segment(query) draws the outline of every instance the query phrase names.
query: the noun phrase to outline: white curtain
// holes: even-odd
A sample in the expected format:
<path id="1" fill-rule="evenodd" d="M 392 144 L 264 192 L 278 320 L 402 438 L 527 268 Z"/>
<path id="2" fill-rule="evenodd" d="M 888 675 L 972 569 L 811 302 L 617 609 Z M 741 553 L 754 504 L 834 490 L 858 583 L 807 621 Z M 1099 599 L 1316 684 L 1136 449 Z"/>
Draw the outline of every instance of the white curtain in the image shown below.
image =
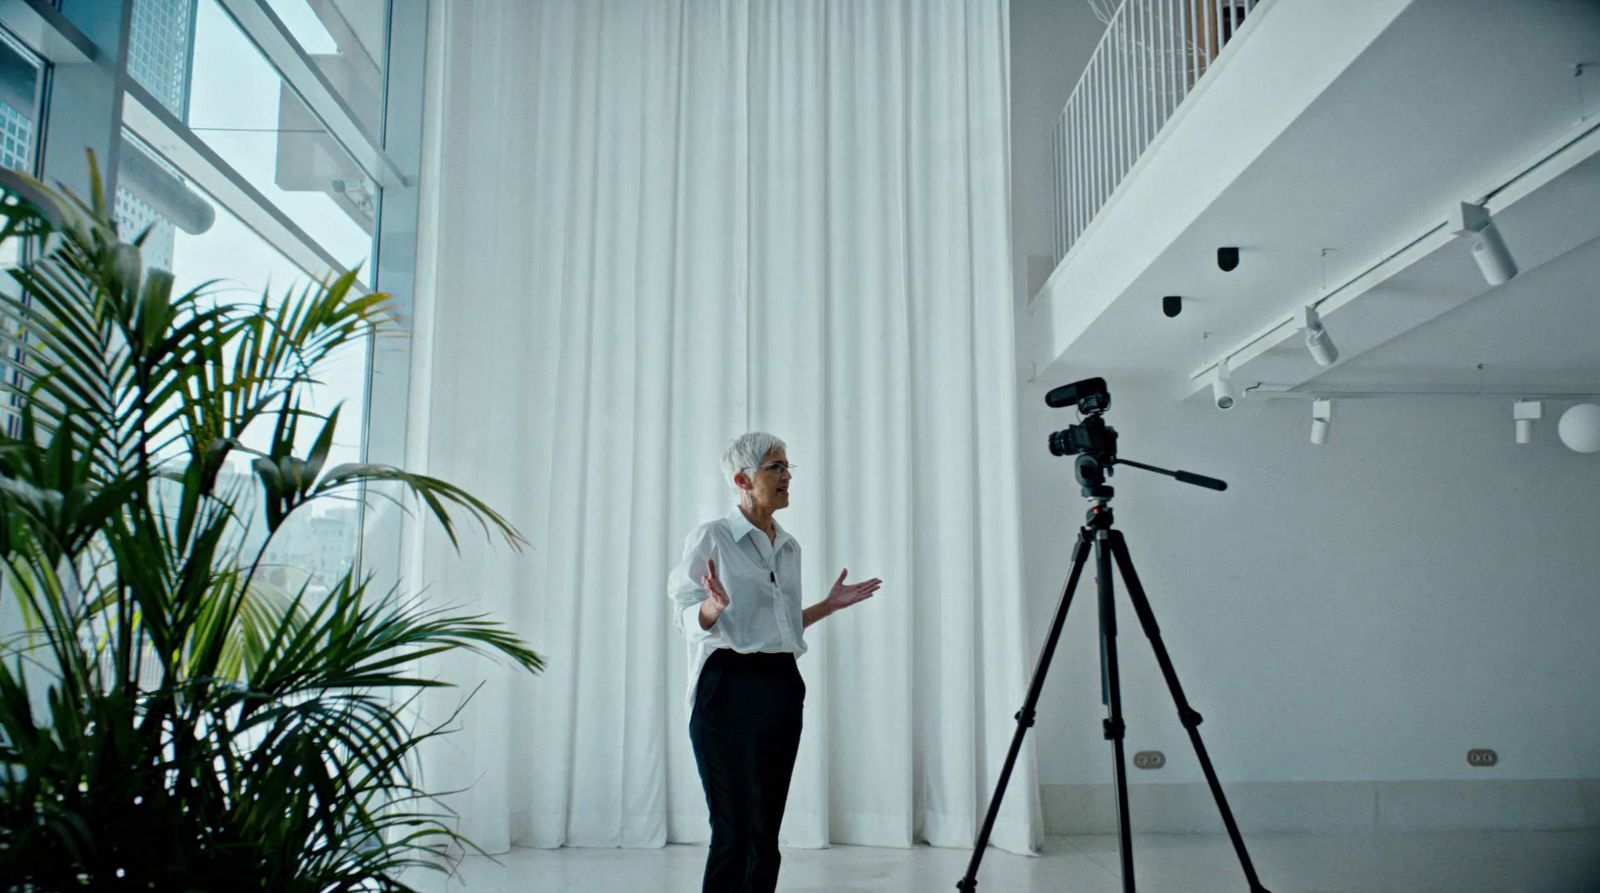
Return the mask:
<path id="1" fill-rule="evenodd" d="M 689 530 L 734 505 L 717 460 L 732 436 L 756 428 L 782 436 L 797 470 L 784 523 L 804 545 L 807 602 L 821 598 L 840 569 L 886 581 L 878 596 L 807 631 L 805 729 L 782 837 L 786 845 L 970 845 L 981 823 L 1031 670 L 1021 590 L 1008 208 L 1007 0 L 831 0 L 824 2 L 625 0 L 442 0 L 433 11 L 411 460 L 487 498 L 528 536 L 521 555 L 467 531 L 459 559 L 436 532 L 415 551 L 411 572 L 435 600 L 504 617 L 550 661 L 538 678 L 464 659 L 436 669 L 477 692 L 428 759 L 428 785 L 455 790 L 461 830 L 491 851 L 513 846 L 650 846 L 707 839 L 706 811 L 687 736 L 684 645 L 672 629 L 664 583 Z M 1012 782 L 993 842 L 1018 853 L 1037 849 L 1041 831 L 1031 744 Z M 461 690 L 430 703 L 435 717 Z"/>

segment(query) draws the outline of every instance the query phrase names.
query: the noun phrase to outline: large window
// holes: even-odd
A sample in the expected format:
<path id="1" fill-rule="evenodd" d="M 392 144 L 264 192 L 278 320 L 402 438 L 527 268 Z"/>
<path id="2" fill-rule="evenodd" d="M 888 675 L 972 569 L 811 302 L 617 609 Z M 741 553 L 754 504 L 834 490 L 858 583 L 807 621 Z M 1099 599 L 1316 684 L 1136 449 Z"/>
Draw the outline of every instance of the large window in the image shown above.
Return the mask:
<path id="1" fill-rule="evenodd" d="M 0 166 L 32 173 L 36 172 L 38 133 L 37 120 L 45 68 L 45 63 L 8 29 L 0 28 Z M 14 396 L 0 397 L 0 428 L 9 432 L 16 423 Z M 14 241 L 0 246 L 0 267 L 13 266 L 18 260 L 19 243 Z M 12 351 L 19 338 L 14 323 L 7 323 L 0 332 L 0 349 Z M 7 277 L 0 277 L 0 289 L 14 296 L 17 286 Z M 0 375 L 11 377 L 11 371 L 0 366 Z"/>
<path id="2" fill-rule="evenodd" d="M 343 266 L 367 268 L 372 250 L 379 187 L 336 142 L 283 79 L 214 0 L 201 0 L 198 7 L 192 83 L 189 92 L 188 125 L 202 140 Z"/>
<path id="3" fill-rule="evenodd" d="M 8 30 L 0 30 L 0 166 L 29 171 L 33 170 L 35 154 L 36 119 L 42 70 L 42 61 Z"/>
<path id="4" fill-rule="evenodd" d="M 118 163 L 103 175 L 115 186 L 116 219 L 126 238 L 145 232 L 144 262 L 171 271 L 181 291 L 209 281 L 222 296 L 279 299 L 312 280 L 356 269 L 363 289 L 384 288 L 374 264 L 385 232 L 415 233 L 415 220 L 395 219 L 414 207 L 416 145 L 420 142 L 420 81 L 405 77 L 398 97 L 386 76 L 391 56 L 420 69 L 427 0 L 66 0 L 53 4 L 0 4 L 0 162 L 82 190 L 83 145 Z M 363 521 L 359 503 L 325 505 L 278 534 L 268 560 L 283 570 L 269 581 L 290 588 L 327 586 L 352 565 Z M 314 412 L 342 408 L 331 463 L 361 461 L 375 448 L 366 438 L 372 408 L 371 344 L 357 344 L 334 359 L 309 395 Z M 378 401 L 390 432 L 404 400 Z M 408 286 L 411 273 L 388 262 L 384 268 L 392 281 Z M 389 220 L 381 213 L 389 190 L 403 194 Z M 123 72 L 110 72 L 94 60 L 123 58 Z M 249 475 L 244 456 L 227 474 Z M 39 158 L 41 138 L 59 148 Z M 379 444 L 378 453 L 393 457 L 397 445 Z M 407 109 L 396 126 L 388 110 Z M 402 15 L 399 44 L 391 21 Z"/>

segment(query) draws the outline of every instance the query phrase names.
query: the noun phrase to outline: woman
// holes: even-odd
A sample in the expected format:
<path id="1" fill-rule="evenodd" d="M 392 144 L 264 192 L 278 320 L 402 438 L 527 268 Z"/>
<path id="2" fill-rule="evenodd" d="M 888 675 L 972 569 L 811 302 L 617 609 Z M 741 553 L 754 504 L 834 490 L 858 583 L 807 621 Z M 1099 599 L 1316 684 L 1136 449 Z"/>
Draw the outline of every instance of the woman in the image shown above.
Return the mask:
<path id="1" fill-rule="evenodd" d="M 803 629 L 841 609 L 870 597 L 881 586 L 878 578 L 847 585 L 843 570 L 822 602 L 801 609 L 800 545 L 774 521 L 774 513 L 788 505 L 792 471 L 783 442 L 769 433 L 752 432 L 737 438 L 724 456 L 724 466 L 739 494 L 738 508 L 725 517 L 703 525 L 687 538 L 682 559 L 668 581 L 675 623 L 688 640 L 690 736 L 709 809 L 712 835 L 703 884 L 703 893 L 769 893 L 775 889 L 780 861 L 777 840 L 800 735 L 805 688 L 794 659 L 805 652 Z"/>

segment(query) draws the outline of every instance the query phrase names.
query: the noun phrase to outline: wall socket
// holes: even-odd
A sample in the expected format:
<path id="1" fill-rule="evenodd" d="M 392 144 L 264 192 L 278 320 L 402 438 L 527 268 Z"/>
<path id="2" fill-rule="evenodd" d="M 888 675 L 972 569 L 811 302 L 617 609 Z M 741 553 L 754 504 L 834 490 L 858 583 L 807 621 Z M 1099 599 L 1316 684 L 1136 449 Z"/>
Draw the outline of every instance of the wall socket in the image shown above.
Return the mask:
<path id="1" fill-rule="evenodd" d="M 1153 770 L 1162 768 L 1165 764 L 1165 755 L 1159 751 L 1139 751 L 1134 754 L 1133 761 L 1135 767 L 1139 769 Z"/>
<path id="2" fill-rule="evenodd" d="M 1498 756 L 1496 750 L 1484 748 L 1470 749 L 1467 753 L 1467 762 L 1469 766 L 1478 767 L 1492 767 L 1498 764 Z"/>

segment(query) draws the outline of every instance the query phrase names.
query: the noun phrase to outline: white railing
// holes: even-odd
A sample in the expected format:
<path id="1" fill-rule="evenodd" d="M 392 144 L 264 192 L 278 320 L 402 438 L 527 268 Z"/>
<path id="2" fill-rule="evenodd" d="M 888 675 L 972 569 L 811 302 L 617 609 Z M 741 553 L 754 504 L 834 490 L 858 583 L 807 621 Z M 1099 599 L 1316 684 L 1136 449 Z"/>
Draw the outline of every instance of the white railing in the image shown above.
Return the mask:
<path id="1" fill-rule="evenodd" d="M 1176 109 L 1218 57 L 1251 10 L 1269 0 L 1125 0 L 1110 17 L 1106 31 L 1061 113 L 1054 137 L 1056 263 L 1064 257 Z"/>

